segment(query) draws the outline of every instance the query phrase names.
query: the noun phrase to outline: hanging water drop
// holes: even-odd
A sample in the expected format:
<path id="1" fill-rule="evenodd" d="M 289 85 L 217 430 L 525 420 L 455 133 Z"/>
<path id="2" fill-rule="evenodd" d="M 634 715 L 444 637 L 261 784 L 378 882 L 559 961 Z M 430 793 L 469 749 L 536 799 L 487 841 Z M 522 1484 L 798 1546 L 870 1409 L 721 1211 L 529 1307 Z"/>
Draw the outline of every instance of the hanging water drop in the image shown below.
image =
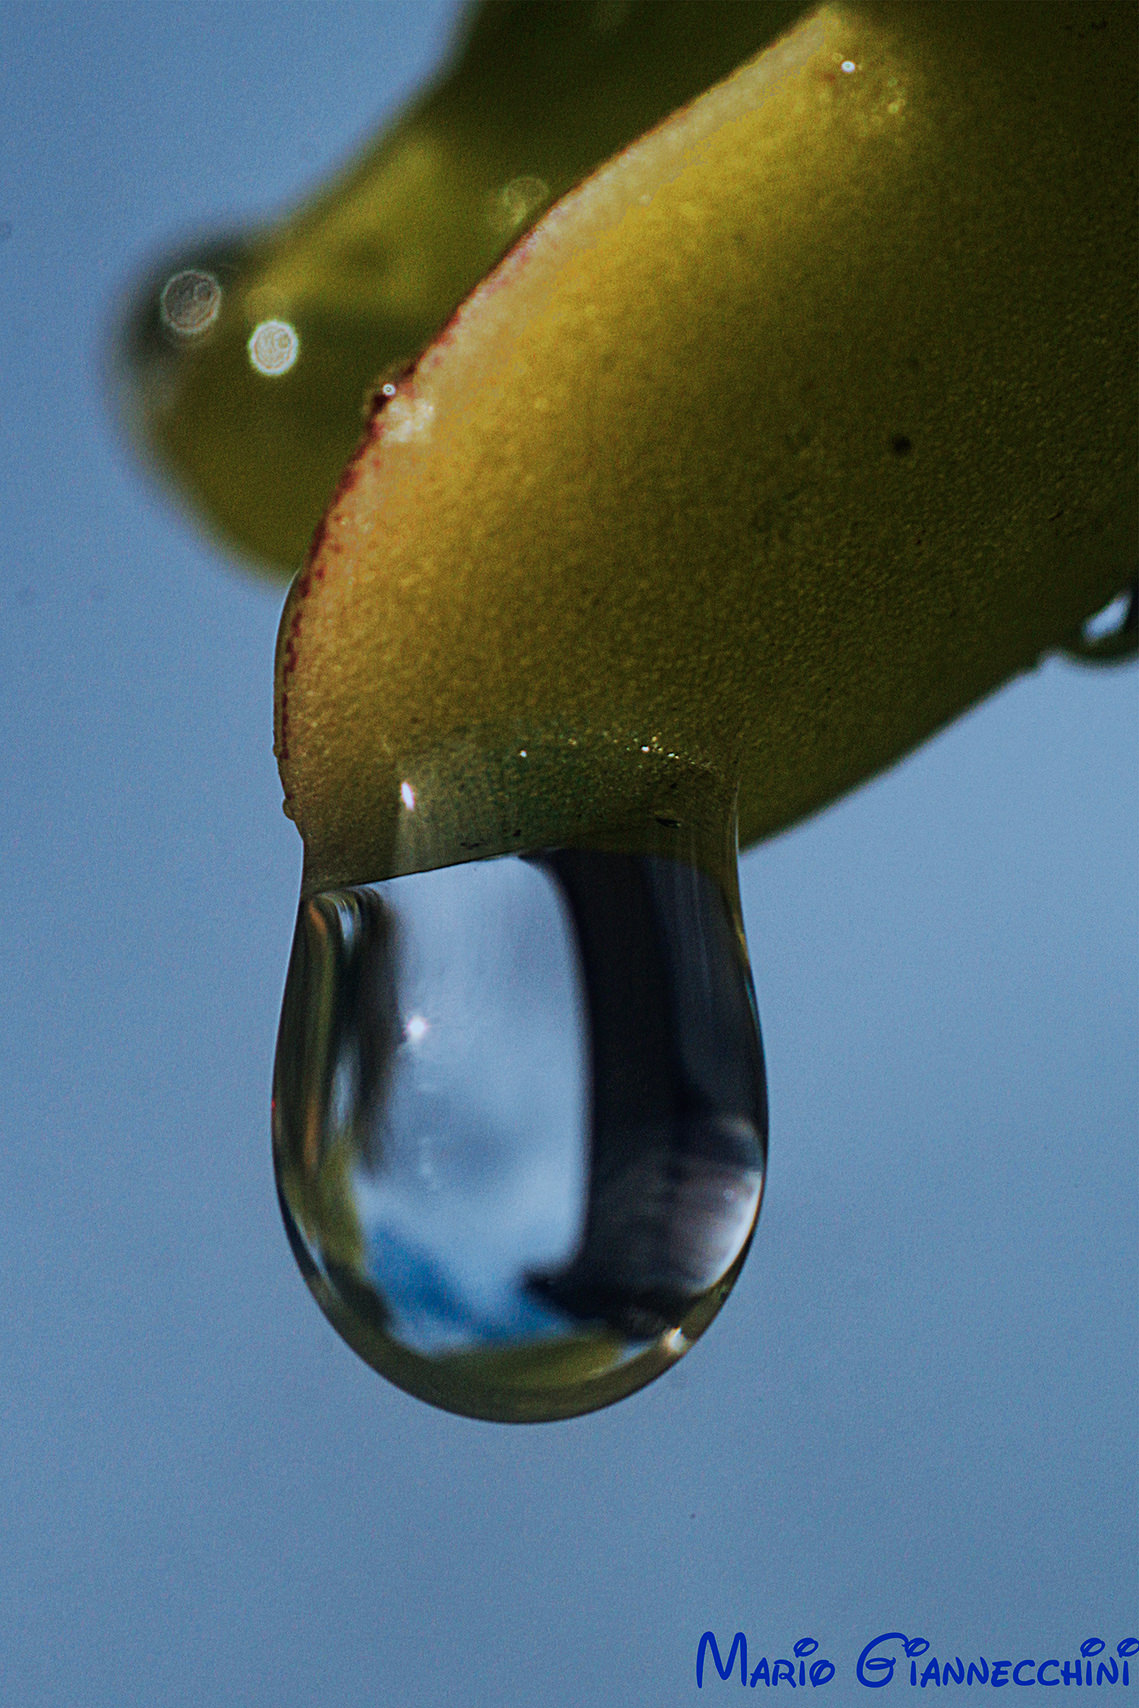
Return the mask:
<path id="1" fill-rule="evenodd" d="M 577 1415 L 629 1395 L 676 1361 L 716 1314 L 742 1265 L 760 1207 L 766 1146 L 766 1093 L 750 974 L 735 912 L 717 883 L 696 865 L 661 856 L 559 850 L 525 858 L 507 856 L 303 897 L 284 1000 L 274 1079 L 274 1158 L 284 1219 L 301 1272 L 329 1318 L 362 1358 L 407 1391 L 452 1412 L 504 1421 L 537 1421 Z"/>

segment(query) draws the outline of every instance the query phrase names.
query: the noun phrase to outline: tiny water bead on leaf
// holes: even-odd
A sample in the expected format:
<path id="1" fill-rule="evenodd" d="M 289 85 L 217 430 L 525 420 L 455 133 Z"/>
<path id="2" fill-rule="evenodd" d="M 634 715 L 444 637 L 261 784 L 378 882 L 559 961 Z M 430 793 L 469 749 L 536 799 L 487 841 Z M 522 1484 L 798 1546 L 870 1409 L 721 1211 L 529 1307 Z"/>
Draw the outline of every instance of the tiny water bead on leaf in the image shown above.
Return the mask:
<path id="1" fill-rule="evenodd" d="M 300 340 L 295 328 L 288 322 L 280 319 L 269 319 L 258 323 L 249 339 L 247 346 L 250 363 L 260 375 L 270 377 L 285 374 L 294 366 L 300 353 Z"/>
<path id="2" fill-rule="evenodd" d="M 159 297 L 159 315 L 163 326 L 177 339 L 196 339 L 205 335 L 215 323 L 220 312 L 223 293 L 218 280 L 212 273 L 196 268 L 189 268 L 173 274 L 162 287 Z"/>
<path id="3" fill-rule="evenodd" d="M 1080 663 L 1108 665 L 1132 661 L 1139 650 L 1139 581 L 1133 580 L 1130 585 L 1084 622 L 1079 632 L 1065 643 L 1065 650 Z"/>
<path id="4" fill-rule="evenodd" d="M 711 876 L 680 859 L 564 850 L 444 868 L 379 884 L 321 891 L 302 900 L 289 970 L 274 1080 L 274 1155 L 283 1213 L 297 1261 L 321 1307 L 360 1356 L 407 1391 L 454 1412 L 503 1421 L 546 1421 L 594 1409 L 630 1394 L 676 1361 L 714 1316 L 739 1271 L 758 1215 L 765 1163 L 766 1107 L 763 1065 L 748 966 L 732 905 Z"/>

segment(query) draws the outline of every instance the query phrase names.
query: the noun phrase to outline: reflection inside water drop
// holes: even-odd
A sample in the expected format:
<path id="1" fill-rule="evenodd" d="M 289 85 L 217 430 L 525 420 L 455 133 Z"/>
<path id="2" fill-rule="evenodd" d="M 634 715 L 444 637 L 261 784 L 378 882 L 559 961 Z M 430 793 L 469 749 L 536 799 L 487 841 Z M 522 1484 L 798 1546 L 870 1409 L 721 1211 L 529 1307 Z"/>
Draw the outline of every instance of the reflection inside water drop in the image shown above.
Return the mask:
<path id="1" fill-rule="evenodd" d="M 454 1412 L 518 1422 L 568 1416 L 620 1399 L 674 1363 L 720 1307 L 744 1258 L 760 1205 L 767 1117 L 762 1056 L 746 959 L 730 906 L 710 876 L 675 859 L 561 851 L 526 859 L 506 857 L 315 895 L 301 902 L 274 1069 L 274 1157 L 284 1216 L 298 1264 L 325 1312 L 362 1357 L 406 1390 Z"/>

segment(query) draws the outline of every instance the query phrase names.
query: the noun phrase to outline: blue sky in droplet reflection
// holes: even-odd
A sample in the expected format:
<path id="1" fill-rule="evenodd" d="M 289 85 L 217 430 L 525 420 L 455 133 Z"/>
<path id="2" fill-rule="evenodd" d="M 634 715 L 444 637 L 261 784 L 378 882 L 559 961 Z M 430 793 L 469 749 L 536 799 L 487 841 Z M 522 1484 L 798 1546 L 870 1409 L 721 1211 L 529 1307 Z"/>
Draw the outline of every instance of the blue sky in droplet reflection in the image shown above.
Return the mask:
<path id="1" fill-rule="evenodd" d="M 693 1700 L 695 1642 L 708 1624 L 777 1655 L 805 1633 L 842 1662 L 880 1629 L 920 1629 L 940 1651 L 1061 1655 L 1134 1629 L 1136 1532 L 1136 675 L 1046 665 L 870 789 L 745 862 L 744 891 L 774 1114 L 768 1194 L 750 1264 L 717 1324 L 674 1373 L 612 1411 L 563 1425 L 517 1430 L 445 1417 L 385 1386 L 336 1340 L 295 1273 L 273 1198 L 266 1106 L 300 865 L 270 755 L 270 671 L 279 597 L 226 566 L 138 475 L 108 422 L 101 355 L 114 304 L 139 265 L 183 236 L 282 206 L 329 168 L 425 73 L 445 36 L 450 6 L 18 4 L 0 16 L 0 234 L 6 570 L 0 587 L 4 1104 L 2 1701 L 24 1708 L 436 1705 L 661 1708 Z"/>
<path id="2" fill-rule="evenodd" d="M 472 1337 L 488 1323 L 504 1339 L 522 1308 L 522 1277 L 569 1261 L 584 1221 L 585 1189 L 581 1135 L 585 1131 L 587 1050 L 570 932 L 557 888 L 541 870 L 519 859 L 470 864 L 395 880 L 379 890 L 391 911 L 398 944 L 400 1003 L 414 1010 L 404 1035 L 415 1044 L 399 1049 L 374 1148 L 375 1167 L 363 1162 L 353 1174 L 355 1202 L 369 1233 L 373 1276 L 406 1297 L 408 1315 L 432 1316 L 410 1279 L 428 1277 L 440 1305 L 430 1342 L 408 1342 L 423 1351 Z M 550 1314 L 533 1305 L 526 1312 L 537 1328 Z"/>

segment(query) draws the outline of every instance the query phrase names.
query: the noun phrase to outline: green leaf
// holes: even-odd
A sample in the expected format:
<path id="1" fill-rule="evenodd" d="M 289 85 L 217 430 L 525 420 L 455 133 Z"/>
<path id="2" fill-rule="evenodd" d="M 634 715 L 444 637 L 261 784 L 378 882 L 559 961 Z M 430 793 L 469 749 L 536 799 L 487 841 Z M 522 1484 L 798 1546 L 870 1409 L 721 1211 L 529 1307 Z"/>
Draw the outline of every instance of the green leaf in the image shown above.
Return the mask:
<path id="1" fill-rule="evenodd" d="M 738 800 L 742 842 L 773 833 L 880 769 L 1071 633 L 1133 574 L 1136 527 L 1136 389 L 1133 9 L 1108 9 L 1100 30 L 1084 6 L 863 4 L 821 6 L 776 45 L 629 149 L 556 206 L 483 284 L 417 366 L 378 407 L 284 612 L 278 658 L 277 745 L 288 806 L 306 838 L 306 883 L 358 882 L 468 857 L 615 837 L 623 847 L 658 846 L 670 820 L 704 838 L 701 799 Z"/>
<path id="2" fill-rule="evenodd" d="M 157 263 L 140 289 L 121 338 L 120 399 L 133 436 L 211 531 L 262 567 L 287 577 L 296 570 L 362 428 L 361 413 L 371 386 L 413 361 L 500 256 L 549 204 L 598 165 L 778 35 L 803 8 L 800 0 L 486 0 L 470 13 L 452 68 L 326 188 L 279 223 L 226 240 L 213 240 Z M 250 339 L 268 321 L 293 328 L 296 359 L 265 374 L 250 358 Z"/>

